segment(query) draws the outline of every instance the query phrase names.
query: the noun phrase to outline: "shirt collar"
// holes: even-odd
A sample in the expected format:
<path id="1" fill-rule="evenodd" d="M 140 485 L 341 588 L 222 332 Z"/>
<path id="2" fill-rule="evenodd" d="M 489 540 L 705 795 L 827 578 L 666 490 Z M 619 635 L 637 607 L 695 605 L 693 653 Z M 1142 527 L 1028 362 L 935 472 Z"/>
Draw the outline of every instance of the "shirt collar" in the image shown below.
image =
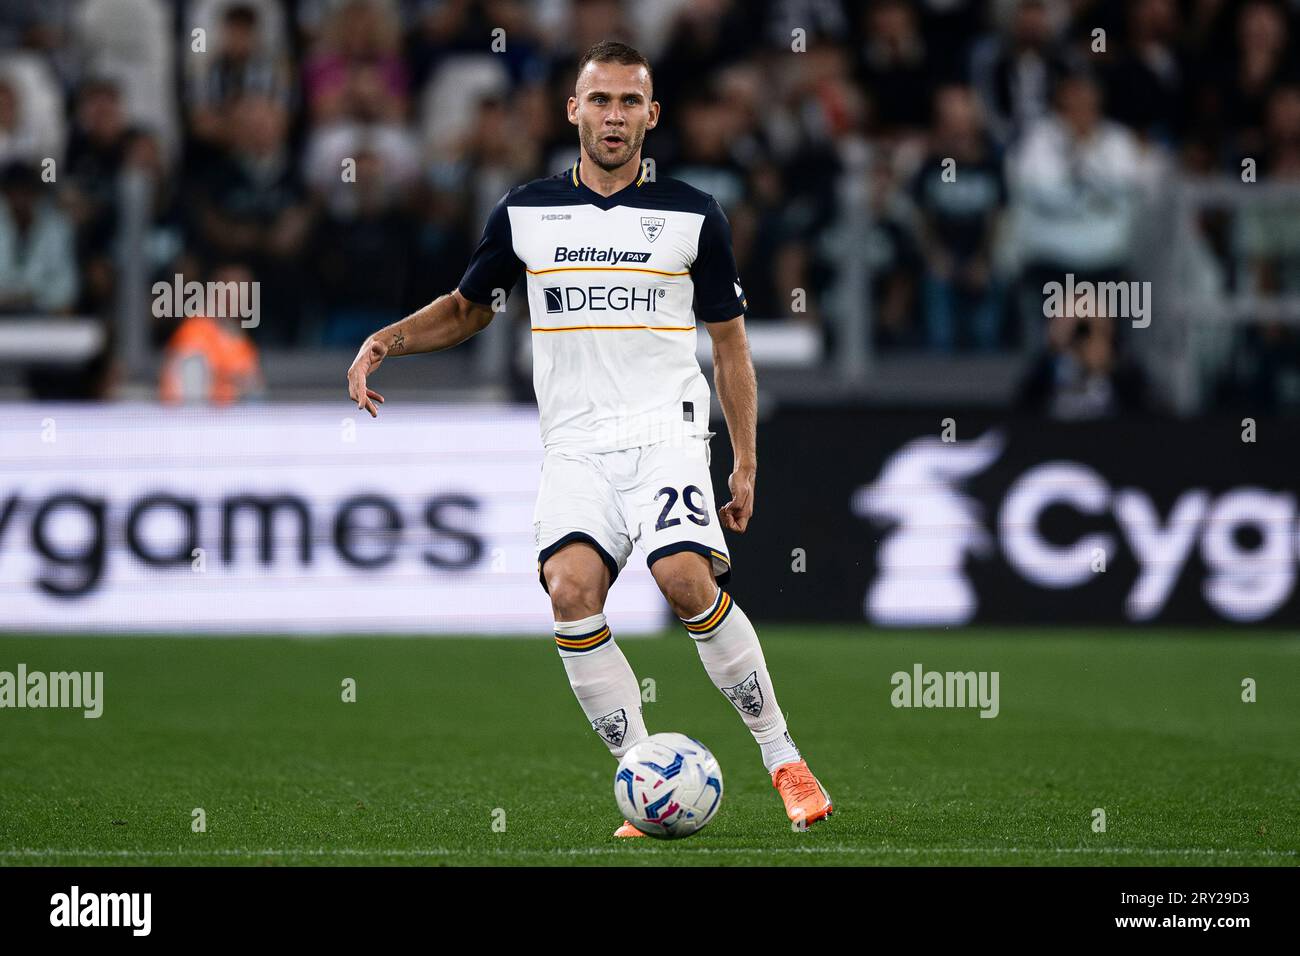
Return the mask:
<path id="1" fill-rule="evenodd" d="M 571 168 L 570 173 L 570 181 L 572 186 L 576 188 L 587 188 L 582 182 L 579 177 L 579 167 L 581 159 L 580 153 Z M 641 170 L 639 175 L 631 186 L 640 187 L 645 181 L 647 172 L 645 162 L 643 161 Z"/>

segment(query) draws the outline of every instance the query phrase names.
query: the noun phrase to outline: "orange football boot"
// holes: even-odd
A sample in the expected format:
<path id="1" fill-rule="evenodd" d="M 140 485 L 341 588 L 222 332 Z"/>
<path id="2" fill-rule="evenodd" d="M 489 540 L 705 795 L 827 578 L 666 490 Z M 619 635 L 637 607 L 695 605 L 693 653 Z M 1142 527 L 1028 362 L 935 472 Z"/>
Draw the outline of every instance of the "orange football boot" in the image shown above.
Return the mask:
<path id="1" fill-rule="evenodd" d="M 773 785 L 781 796 L 789 819 L 793 822 L 802 822 L 801 829 L 832 815 L 833 805 L 829 794 L 809 769 L 803 759 L 779 766 L 772 774 Z"/>
<path id="2" fill-rule="evenodd" d="M 613 836 L 619 838 L 646 837 L 647 835 L 638 829 L 628 821 L 624 821 L 624 823 L 614 832 Z"/>

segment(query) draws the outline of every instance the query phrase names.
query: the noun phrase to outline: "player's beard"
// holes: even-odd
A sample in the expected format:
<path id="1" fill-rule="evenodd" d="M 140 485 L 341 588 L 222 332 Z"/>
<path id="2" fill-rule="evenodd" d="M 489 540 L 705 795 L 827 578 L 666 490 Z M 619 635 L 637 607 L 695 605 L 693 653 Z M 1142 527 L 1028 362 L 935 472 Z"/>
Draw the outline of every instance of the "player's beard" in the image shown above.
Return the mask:
<path id="1" fill-rule="evenodd" d="M 620 134 L 624 136 L 623 146 L 611 153 L 607 151 L 601 139 L 594 130 L 587 129 L 581 130 L 580 137 L 584 151 L 594 164 L 609 172 L 615 170 L 623 166 L 639 153 L 644 140 L 644 130 L 639 130 L 633 137 L 626 129 Z"/>

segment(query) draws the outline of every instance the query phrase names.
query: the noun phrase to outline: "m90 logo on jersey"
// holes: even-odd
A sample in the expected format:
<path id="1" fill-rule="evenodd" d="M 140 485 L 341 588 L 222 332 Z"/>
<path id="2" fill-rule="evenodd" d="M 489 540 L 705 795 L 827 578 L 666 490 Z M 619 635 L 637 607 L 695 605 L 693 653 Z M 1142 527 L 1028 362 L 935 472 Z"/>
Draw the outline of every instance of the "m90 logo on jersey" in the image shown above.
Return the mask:
<path id="1" fill-rule="evenodd" d="M 656 301 L 665 295 L 665 290 L 645 287 L 609 286 L 544 287 L 546 313 L 560 313 L 570 311 L 612 311 L 629 312 L 642 311 L 652 313 L 656 312 Z"/>

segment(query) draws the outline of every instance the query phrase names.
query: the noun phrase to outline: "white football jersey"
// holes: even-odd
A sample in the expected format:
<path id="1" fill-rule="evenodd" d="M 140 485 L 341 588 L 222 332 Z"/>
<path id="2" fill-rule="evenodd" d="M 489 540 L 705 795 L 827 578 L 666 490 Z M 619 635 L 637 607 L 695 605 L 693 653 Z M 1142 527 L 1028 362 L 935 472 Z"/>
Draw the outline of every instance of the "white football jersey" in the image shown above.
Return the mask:
<path id="1" fill-rule="evenodd" d="M 492 304 L 495 290 L 511 291 L 521 272 L 525 274 L 532 328 L 534 378 L 544 447 L 599 452 L 649 444 L 674 437 L 707 434 L 711 391 L 696 359 L 696 321 L 726 321 L 744 314 L 746 302 L 737 277 L 728 222 L 717 202 L 707 194 L 678 180 L 640 178 L 607 198 L 589 189 L 578 176 L 580 158 L 565 172 L 514 188 L 495 206 L 458 289 L 470 302 Z"/>

